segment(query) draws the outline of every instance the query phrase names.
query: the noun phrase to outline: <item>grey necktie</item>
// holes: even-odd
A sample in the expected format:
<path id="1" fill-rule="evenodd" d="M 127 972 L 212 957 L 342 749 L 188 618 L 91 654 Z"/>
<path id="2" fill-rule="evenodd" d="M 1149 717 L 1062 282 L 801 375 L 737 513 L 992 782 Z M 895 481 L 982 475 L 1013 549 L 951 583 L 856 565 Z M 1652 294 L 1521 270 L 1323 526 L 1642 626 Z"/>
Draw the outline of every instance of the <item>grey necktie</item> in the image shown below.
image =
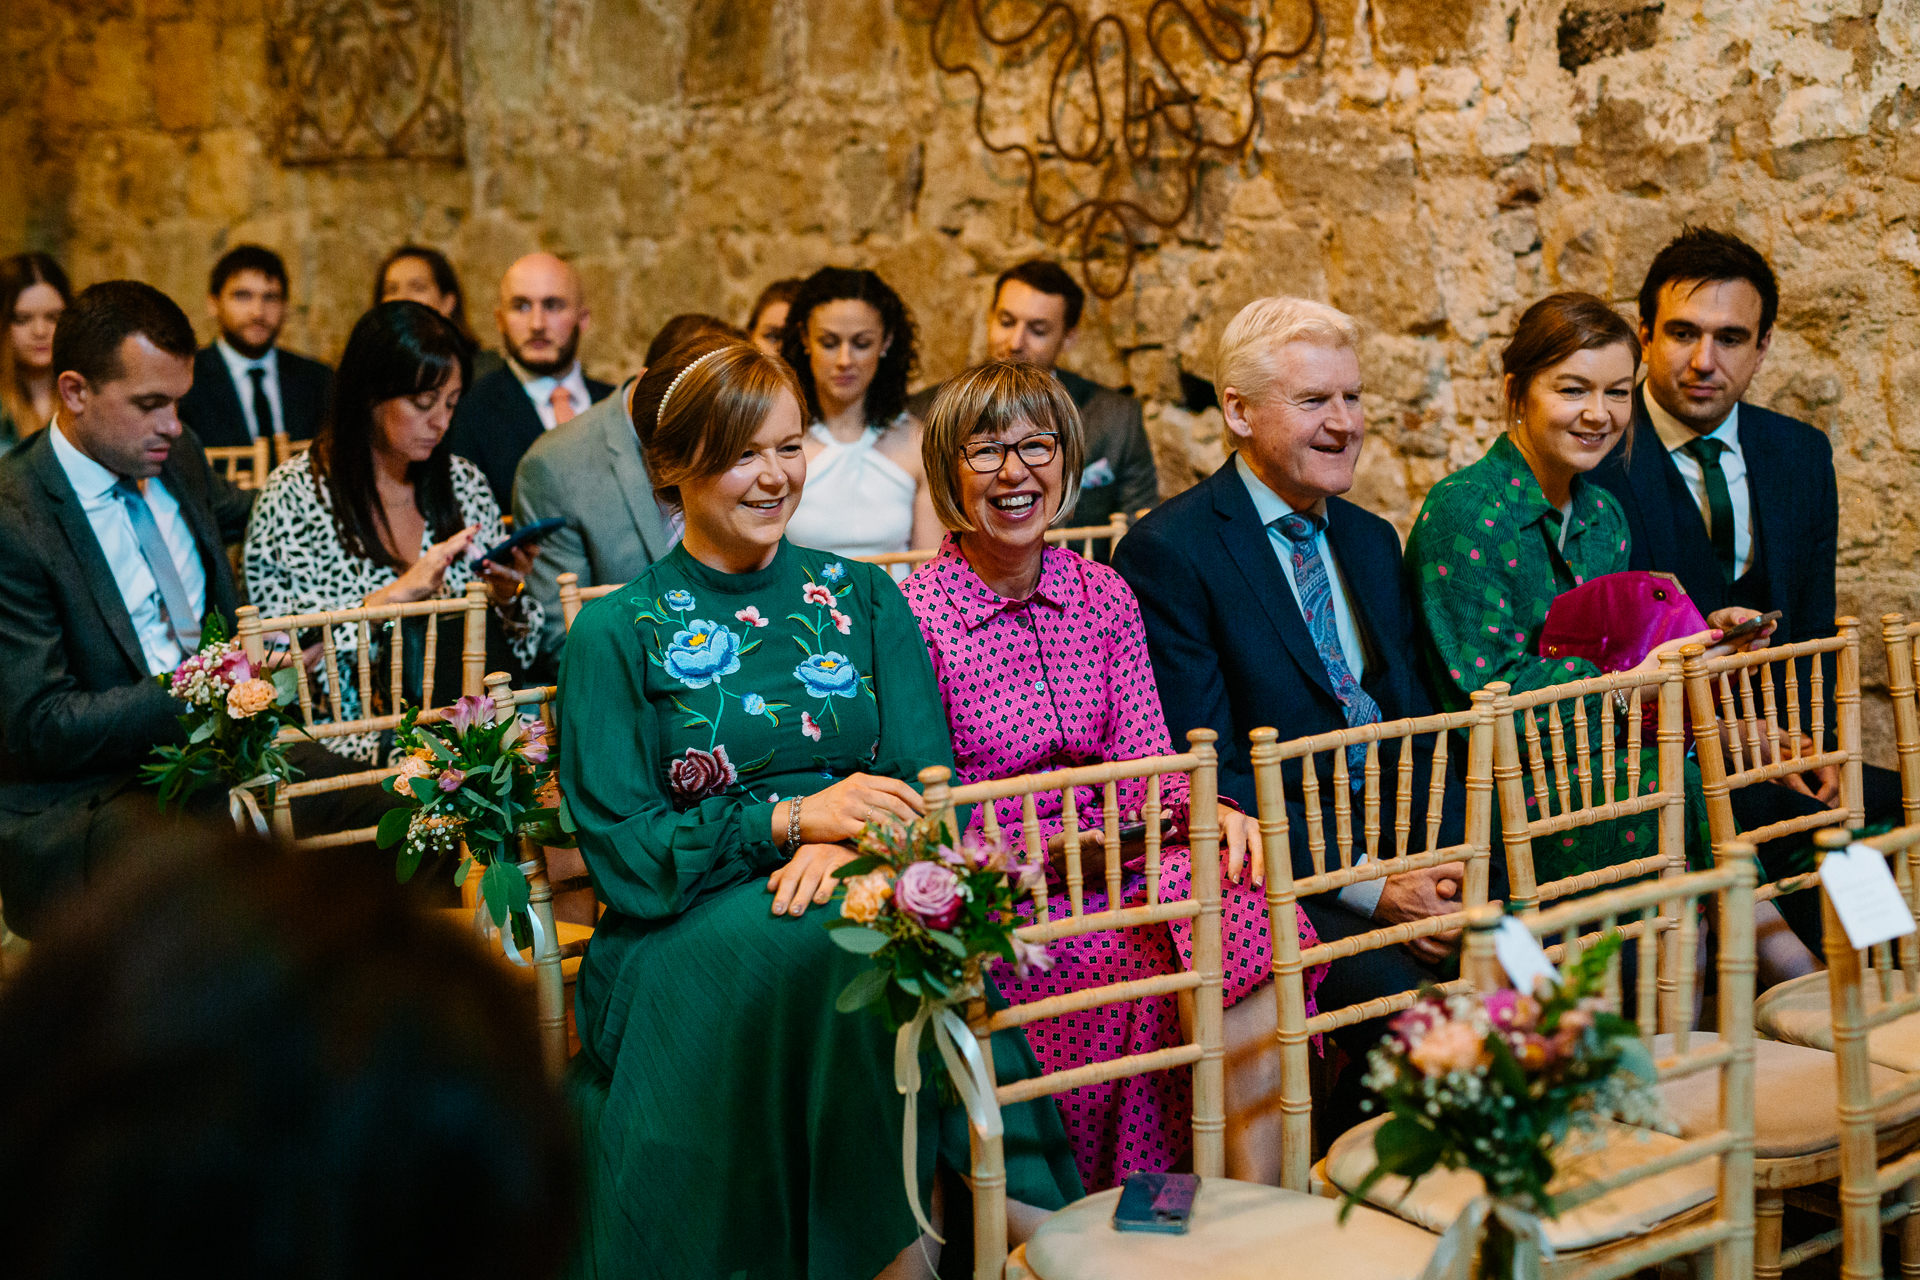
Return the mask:
<path id="1" fill-rule="evenodd" d="M 122 476 L 112 490 L 129 515 L 141 552 L 161 592 L 170 628 L 185 657 L 197 651 L 201 634 L 200 622 L 192 607 L 178 570 L 149 505 L 134 481 Z"/>

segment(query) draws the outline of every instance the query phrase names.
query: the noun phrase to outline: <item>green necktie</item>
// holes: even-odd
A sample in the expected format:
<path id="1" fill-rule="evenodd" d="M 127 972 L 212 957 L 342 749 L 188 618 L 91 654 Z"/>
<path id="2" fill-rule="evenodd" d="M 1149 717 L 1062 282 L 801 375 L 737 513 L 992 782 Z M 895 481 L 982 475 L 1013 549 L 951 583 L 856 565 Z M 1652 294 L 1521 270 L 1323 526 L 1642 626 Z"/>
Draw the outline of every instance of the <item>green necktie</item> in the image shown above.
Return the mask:
<path id="1" fill-rule="evenodd" d="M 1735 543 L 1734 522 L 1730 492 L 1718 455 L 1729 447 L 1719 440 L 1702 437 L 1688 442 L 1682 448 L 1701 465 L 1707 497 L 1709 537 L 1726 581 L 1731 584 L 1735 575 Z"/>

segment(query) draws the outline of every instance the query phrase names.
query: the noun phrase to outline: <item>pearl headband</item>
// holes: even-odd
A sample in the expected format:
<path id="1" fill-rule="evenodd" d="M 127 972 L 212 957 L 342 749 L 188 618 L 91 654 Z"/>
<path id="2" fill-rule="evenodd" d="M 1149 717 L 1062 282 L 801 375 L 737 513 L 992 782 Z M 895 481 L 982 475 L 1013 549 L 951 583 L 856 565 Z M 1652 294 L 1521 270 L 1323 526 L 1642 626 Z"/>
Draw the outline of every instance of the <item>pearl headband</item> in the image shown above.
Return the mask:
<path id="1" fill-rule="evenodd" d="M 723 354 L 729 348 L 720 347 L 698 358 L 685 367 L 675 378 L 663 396 L 656 414 L 656 429 L 663 423 L 665 410 L 673 394 L 683 380 L 696 369 L 713 357 Z"/>

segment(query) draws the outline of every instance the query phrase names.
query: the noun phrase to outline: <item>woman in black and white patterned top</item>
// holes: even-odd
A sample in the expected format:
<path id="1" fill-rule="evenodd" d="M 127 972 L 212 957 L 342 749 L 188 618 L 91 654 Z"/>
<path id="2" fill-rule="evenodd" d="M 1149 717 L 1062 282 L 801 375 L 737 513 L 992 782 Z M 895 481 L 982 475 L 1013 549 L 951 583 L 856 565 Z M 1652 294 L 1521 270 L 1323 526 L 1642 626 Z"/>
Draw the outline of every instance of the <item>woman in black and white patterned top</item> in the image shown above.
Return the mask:
<path id="1" fill-rule="evenodd" d="M 244 547 L 248 598 L 266 617 L 462 595 L 476 571 L 489 586 L 492 603 L 515 658 L 525 667 L 536 655 L 543 614 L 540 604 L 522 591 L 532 552 L 521 547 L 504 566 L 469 558 L 506 537 L 500 512 L 480 469 L 449 452 L 444 439 L 470 368 L 465 343 L 444 317 L 417 302 L 397 301 L 376 306 L 355 325 L 335 379 L 333 405 L 311 449 L 274 469 L 253 511 Z M 356 628 L 335 631 L 341 657 L 339 713 L 350 720 L 363 714 L 353 676 Z M 376 762 L 378 734 L 327 740 L 330 749 L 355 759 Z"/>

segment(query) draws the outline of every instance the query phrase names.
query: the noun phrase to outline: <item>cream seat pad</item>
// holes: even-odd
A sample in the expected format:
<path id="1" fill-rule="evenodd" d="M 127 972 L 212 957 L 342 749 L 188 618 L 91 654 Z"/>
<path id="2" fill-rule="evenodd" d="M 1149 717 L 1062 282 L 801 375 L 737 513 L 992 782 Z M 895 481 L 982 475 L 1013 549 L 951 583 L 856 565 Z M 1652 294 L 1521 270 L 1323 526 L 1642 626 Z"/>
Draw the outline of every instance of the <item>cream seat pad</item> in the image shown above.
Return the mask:
<path id="1" fill-rule="evenodd" d="M 1754 1013 L 1756 1033 L 1769 1039 L 1831 1051 L 1833 1041 L 1828 976 L 1823 970 L 1783 983 L 1769 990 L 1756 1001 Z M 1872 1062 L 1899 1072 L 1920 1072 L 1920 1016 L 1909 1016 L 1869 1032 L 1867 1053 Z M 1871 1015 L 1883 1006 L 1878 978 L 1870 972 L 1861 984 L 1865 1011 Z M 1906 999 L 1901 980 L 1895 978 L 1895 1001 Z"/>
<path id="2" fill-rule="evenodd" d="M 1341 1226 L 1338 1202 L 1273 1187 L 1224 1179 L 1202 1179 L 1187 1235 L 1115 1231 L 1110 1223 L 1121 1191 L 1107 1190 L 1071 1204 L 1048 1219 L 1023 1249 L 1027 1274 L 1041 1280 L 1417 1280 L 1437 1243 L 1437 1237 L 1397 1218 L 1361 1207 Z"/>
<path id="3" fill-rule="evenodd" d="M 1756 1119 L 1755 1156 L 1761 1159 L 1786 1159 L 1836 1149 L 1839 1142 L 1837 1117 L 1838 1087 L 1835 1057 L 1828 1051 L 1763 1039 L 1755 1044 Z M 1660 1085 L 1667 1114 L 1687 1140 L 1704 1136 L 1719 1129 L 1719 1081 L 1717 1072 L 1706 1071 Z M 1896 1108 L 1881 1122 L 1884 1128 L 1920 1118 L 1920 1098 L 1911 1098 Z M 1869 1084 L 1877 1095 L 1905 1078 L 1899 1072 L 1875 1065 L 1869 1069 Z M 1675 1056 L 1671 1034 L 1655 1036 L 1653 1052 L 1657 1061 Z M 1716 1045 L 1719 1037 L 1709 1032 L 1693 1032 L 1688 1049 L 1693 1053 Z"/>
<path id="4" fill-rule="evenodd" d="M 1628 1186 L 1553 1219 L 1543 1219 L 1546 1237 L 1556 1253 L 1578 1252 L 1644 1233 L 1715 1198 L 1718 1164 L 1707 1159 Z M 1472 1172 L 1435 1169 L 1409 1190 L 1405 1178 L 1385 1177 L 1368 1193 L 1368 1202 L 1437 1233 L 1447 1229 L 1472 1199 L 1484 1192 L 1481 1178 Z M 1608 1122 L 1592 1135 L 1577 1135 L 1586 1148 L 1572 1157 L 1563 1153 L 1553 1191 L 1561 1191 L 1656 1158 L 1684 1145 L 1680 1138 Z M 1373 1134 L 1386 1120 L 1382 1115 L 1347 1132 L 1333 1143 L 1326 1161 L 1328 1178 L 1346 1191 L 1358 1186 L 1374 1166 Z"/>

